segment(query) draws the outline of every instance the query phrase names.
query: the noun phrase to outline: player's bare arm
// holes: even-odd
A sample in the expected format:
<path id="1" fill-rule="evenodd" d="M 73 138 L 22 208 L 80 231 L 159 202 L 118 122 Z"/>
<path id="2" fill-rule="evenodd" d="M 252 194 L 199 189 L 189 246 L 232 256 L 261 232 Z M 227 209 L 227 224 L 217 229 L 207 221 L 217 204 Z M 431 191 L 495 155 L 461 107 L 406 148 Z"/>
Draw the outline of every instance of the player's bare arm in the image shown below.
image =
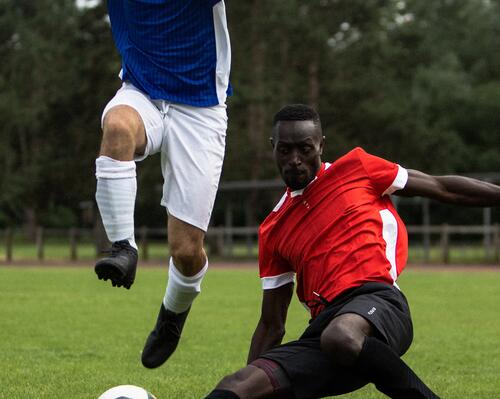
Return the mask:
<path id="1" fill-rule="evenodd" d="M 248 363 L 254 361 L 258 356 L 274 346 L 280 344 L 285 334 L 285 325 L 288 309 L 293 293 L 293 283 L 289 283 L 274 289 L 264 290 L 262 304 L 261 315 L 255 331 L 253 335 L 248 357 Z"/>
<path id="2" fill-rule="evenodd" d="M 404 189 L 395 192 L 394 195 L 405 196 L 419 196 L 426 197 L 447 203 L 466 206 L 481 206 L 485 207 L 496 206 L 500 206 L 500 186 L 468 177 L 451 175 L 449 176 L 434 176 L 426 174 L 417 170 L 408 169 L 408 180 Z"/>

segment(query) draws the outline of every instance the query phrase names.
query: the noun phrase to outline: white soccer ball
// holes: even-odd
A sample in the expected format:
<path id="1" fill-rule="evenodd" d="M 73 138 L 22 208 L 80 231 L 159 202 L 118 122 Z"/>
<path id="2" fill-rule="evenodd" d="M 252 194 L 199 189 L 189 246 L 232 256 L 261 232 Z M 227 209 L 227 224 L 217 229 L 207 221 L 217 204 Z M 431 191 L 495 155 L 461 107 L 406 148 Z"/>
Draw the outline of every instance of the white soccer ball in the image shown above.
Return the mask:
<path id="1" fill-rule="evenodd" d="M 143 388 L 137 386 L 131 385 L 122 385 L 111 388 L 102 394 L 98 399 L 157 399 L 154 395 L 147 391 Z"/>

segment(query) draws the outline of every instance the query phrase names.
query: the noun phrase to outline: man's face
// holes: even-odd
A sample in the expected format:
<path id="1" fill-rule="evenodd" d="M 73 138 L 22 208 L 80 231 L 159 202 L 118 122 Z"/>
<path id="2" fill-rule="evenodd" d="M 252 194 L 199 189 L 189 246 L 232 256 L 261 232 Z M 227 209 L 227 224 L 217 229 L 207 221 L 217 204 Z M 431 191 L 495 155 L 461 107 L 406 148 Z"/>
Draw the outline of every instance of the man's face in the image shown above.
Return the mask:
<path id="1" fill-rule="evenodd" d="M 273 154 L 277 164 L 280 173 L 287 186 L 292 190 L 298 190 L 307 186 L 315 177 L 321 165 L 321 157 L 324 141 L 323 137 L 319 128 L 311 121 L 280 121 L 275 125 L 271 142 L 273 146 Z"/>

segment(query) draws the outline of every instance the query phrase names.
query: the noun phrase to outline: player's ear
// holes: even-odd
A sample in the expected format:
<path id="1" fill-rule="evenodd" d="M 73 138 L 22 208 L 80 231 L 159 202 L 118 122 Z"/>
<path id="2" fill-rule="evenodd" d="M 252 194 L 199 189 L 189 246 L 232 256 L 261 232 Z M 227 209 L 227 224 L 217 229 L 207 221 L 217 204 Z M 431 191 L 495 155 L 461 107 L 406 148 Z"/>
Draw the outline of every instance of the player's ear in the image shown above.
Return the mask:
<path id="1" fill-rule="evenodd" d="M 322 155 L 325 142 L 325 136 L 322 136 L 320 142 L 319 154 Z"/>
<path id="2" fill-rule="evenodd" d="M 270 138 L 269 136 L 269 141 L 271 145 L 272 149 L 274 149 L 274 140 L 272 136 Z"/>

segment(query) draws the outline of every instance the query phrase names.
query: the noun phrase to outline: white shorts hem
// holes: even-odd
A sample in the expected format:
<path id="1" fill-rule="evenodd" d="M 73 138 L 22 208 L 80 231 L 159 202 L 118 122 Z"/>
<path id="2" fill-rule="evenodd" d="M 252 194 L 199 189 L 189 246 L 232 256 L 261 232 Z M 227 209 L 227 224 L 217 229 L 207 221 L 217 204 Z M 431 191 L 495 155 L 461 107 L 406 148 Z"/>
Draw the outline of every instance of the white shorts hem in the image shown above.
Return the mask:
<path id="1" fill-rule="evenodd" d="M 172 211 L 167 205 L 164 201 L 163 202 L 162 200 L 161 205 L 166 208 L 168 214 L 176 218 L 201 230 L 206 233 L 208 229 L 208 226 L 209 222 L 205 224 L 201 223 L 199 222 L 201 221 L 196 220 L 191 217 L 185 215 L 180 212 L 172 212 Z"/>

